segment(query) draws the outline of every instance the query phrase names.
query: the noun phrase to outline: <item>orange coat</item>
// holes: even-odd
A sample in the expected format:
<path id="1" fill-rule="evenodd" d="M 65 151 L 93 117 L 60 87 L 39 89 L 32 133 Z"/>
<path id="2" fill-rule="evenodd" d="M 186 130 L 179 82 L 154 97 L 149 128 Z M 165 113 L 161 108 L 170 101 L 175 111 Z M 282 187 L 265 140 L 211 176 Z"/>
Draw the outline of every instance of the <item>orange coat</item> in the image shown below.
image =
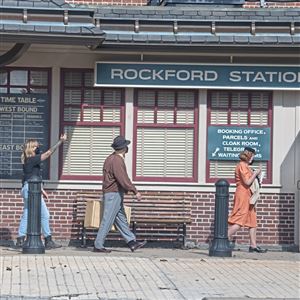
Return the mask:
<path id="1" fill-rule="evenodd" d="M 228 220 L 228 224 L 238 224 L 238 225 L 252 228 L 257 226 L 256 213 L 255 207 L 249 203 L 251 194 L 250 186 L 245 185 L 245 181 L 249 179 L 252 176 L 253 172 L 247 163 L 242 161 L 238 163 L 235 170 L 236 190 L 234 197 L 234 204 L 232 212 Z"/>

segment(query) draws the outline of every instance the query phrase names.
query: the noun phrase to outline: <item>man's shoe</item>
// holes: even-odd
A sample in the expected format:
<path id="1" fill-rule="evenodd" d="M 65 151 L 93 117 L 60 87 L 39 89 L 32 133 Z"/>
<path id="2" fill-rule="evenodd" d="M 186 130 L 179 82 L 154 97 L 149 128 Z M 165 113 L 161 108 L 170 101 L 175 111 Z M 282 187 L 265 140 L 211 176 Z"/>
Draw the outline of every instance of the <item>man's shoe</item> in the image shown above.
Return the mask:
<path id="1" fill-rule="evenodd" d="M 267 251 L 267 249 L 261 249 L 259 246 L 255 247 L 251 247 L 250 245 L 249 250 L 249 252 L 254 253 L 252 252 L 261 253 L 266 253 Z"/>
<path id="2" fill-rule="evenodd" d="M 111 250 L 104 248 L 99 248 L 101 249 L 94 247 L 93 250 L 93 252 L 102 253 L 110 253 L 111 251 Z"/>
<path id="3" fill-rule="evenodd" d="M 47 250 L 56 249 L 61 247 L 63 246 L 53 241 L 51 236 L 47 236 L 49 237 L 45 237 L 45 249 Z"/>
<path id="4" fill-rule="evenodd" d="M 131 250 L 133 252 L 138 249 L 141 248 L 146 245 L 147 241 L 146 240 L 142 242 L 138 242 L 136 241 L 130 244 L 129 243 L 129 247 Z"/>

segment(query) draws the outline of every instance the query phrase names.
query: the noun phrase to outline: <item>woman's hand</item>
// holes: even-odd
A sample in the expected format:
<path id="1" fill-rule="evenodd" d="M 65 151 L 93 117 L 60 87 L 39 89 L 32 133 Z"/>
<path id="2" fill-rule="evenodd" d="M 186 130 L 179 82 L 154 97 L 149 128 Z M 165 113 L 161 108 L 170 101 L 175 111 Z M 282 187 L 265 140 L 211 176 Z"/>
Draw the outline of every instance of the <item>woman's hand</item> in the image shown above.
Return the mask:
<path id="1" fill-rule="evenodd" d="M 67 140 L 67 136 L 65 132 L 64 134 L 61 134 L 60 139 L 62 142 L 66 141 Z"/>
<path id="2" fill-rule="evenodd" d="M 53 154 L 56 150 L 63 142 L 67 140 L 67 136 L 64 132 L 64 134 L 61 134 L 59 141 L 47 151 L 41 155 L 41 160 L 43 161 L 45 160 Z"/>
<path id="3" fill-rule="evenodd" d="M 136 192 L 138 193 L 135 195 L 138 201 L 140 201 L 142 198 L 142 196 L 140 192 Z"/>
<path id="4" fill-rule="evenodd" d="M 258 169 L 256 169 L 254 173 L 255 173 L 255 177 L 261 174 L 262 170 L 260 166 Z"/>

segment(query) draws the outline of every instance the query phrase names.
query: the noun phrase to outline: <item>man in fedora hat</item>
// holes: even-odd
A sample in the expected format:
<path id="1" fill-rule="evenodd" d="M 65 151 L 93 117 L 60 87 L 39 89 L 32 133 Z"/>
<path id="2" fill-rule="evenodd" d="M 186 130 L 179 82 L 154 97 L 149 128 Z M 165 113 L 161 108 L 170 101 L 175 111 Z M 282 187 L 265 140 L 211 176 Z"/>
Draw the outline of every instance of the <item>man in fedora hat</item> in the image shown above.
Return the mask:
<path id="1" fill-rule="evenodd" d="M 132 252 L 142 247 L 146 244 L 146 241 L 142 242 L 137 242 L 134 234 L 130 231 L 124 209 L 123 201 L 124 193 L 130 192 L 134 193 L 137 199 L 141 200 L 141 195 L 131 181 L 128 176 L 125 163 L 124 161 L 125 155 L 128 151 L 129 140 L 127 140 L 122 136 L 117 136 L 114 140 L 111 146 L 115 151 L 107 157 L 104 163 L 103 170 L 103 184 L 102 188 L 103 192 L 103 198 L 104 208 L 102 221 L 94 244 L 94 252 L 108 253 L 112 251 L 105 248 L 104 245 L 105 239 L 113 224 L 114 224 L 125 240 Z"/>

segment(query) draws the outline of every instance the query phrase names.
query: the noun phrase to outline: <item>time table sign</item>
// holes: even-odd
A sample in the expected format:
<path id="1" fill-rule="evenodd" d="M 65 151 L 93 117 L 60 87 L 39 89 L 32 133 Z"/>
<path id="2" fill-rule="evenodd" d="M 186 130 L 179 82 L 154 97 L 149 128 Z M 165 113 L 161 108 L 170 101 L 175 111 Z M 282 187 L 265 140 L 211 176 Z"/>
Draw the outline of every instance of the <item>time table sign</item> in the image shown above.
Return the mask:
<path id="1" fill-rule="evenodd" d="M 22 151 L 24 142 L 28 139 L 37 139 L 44 151 L 48 149 L 49 129 L 49 103 L 47 94 L 0 94 L 0 179 L 19 179 L 22 175 L 22 166 L 20 158 Z M 46 179 L 48 175 L 48 165 L 43 163 L 42 172 L 43 179 Z"/>

